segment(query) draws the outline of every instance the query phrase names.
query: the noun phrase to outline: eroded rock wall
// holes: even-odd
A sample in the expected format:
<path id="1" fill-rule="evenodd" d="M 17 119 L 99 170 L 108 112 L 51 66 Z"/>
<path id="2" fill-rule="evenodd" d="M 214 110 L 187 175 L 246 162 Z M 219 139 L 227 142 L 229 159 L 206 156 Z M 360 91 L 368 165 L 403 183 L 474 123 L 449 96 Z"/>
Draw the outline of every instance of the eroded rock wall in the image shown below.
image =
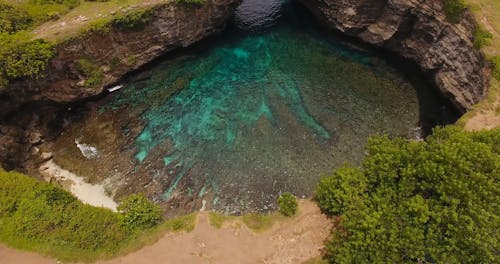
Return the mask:
<path id="1" fill-rule="evenodd" d="M 26 79 L 12 82 L 8 88 L 7 95 L 14 103 L 47 100 L 57 102 L 71 102 L 100 94 L 105 87 L 117 81 L 127 73 L 174 49 L 189 46 L 209 36 L 222 30 L 239 2 L 239 0 L 208 0 L 204 5 L 185 5 L 173 3 L 165 4 L 155 7 L 152 21 L 139 29 L 129 29 L 117 26 L 112 26 L 109 32 L 95 32 L 74 40 L 60 44 L 55 55 L 44 74 L 45 78 L 33 79 Z M 80 62 L 83 58 L 103 73 L 102 83 L 96 85 L 85 85 L 85 81 L 89 78 L 82 69 Z"/>
<path id="2" fill-rule="evenodd" d="M 441 0 L 298 0 L 314 13 L 316 17 L 328 26 L 351 36 L 357 37 L 365 42 L 393 51 L 404 57 L 412 60 L 419 64 L 423 71 L 429 74 L 444 95 L 452 101 L 460 111 L 465 112 L 485 97 L 487 91 L 489 76 L 489 71 L 481 54 L 473 46 L 473 35 L 476 25 L 474 18 L 467 10 L 459 23 L 455 24 L 448 22 L 443 10 L 443 4 Z"/>
<path id="3" fill-rule="evenodd" d="M 46 136 L 51 134 L 50 129 L 61 126 L 55 118 L 68 108 L 66 104 L 101 94 L 106 87 L 115 83 L 126 74 L 175 49 L 189 46 L 224 29 L 226 23 L 232 15 L 240 0 L 208 0 L 202 5 L 181 5 L 173 2 L 156 6 L 151 21 L 139 29 L 128 29 L 114 25 L 109 31 L 93 32 L 79 38 L 60 44 L 57 48 L 56 54 L 45 71 L 42 78 L 13 81 L 0 96 L 0 161 L 6 169 L 18 168 L 29 160 L 32 153 L 37 151 L 36 146 L 42 142 Z M 91 65 L 103 77 L 97 85 L 88 85 L 87 80 L 92 77 L 82 69 L 82 59 Z M 38 104 L 47 107 L 29 107 Z"/>

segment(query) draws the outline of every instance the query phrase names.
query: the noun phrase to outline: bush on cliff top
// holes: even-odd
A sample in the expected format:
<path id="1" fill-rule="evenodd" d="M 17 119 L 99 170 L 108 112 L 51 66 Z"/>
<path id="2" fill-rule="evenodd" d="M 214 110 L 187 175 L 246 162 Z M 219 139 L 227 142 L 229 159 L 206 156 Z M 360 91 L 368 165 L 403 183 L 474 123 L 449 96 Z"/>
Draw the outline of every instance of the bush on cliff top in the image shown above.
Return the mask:
<path id="1" fill-rule="evenodd" d="M 500 194 L 500 129 L 490 131 L 470 133 L 451 127 L 437 130 L 424 142 L 412 142 L 397 138 L 392 140 L 385 137 L 374 137 L 369 140 L 368 149 L 369 153 L 362 167 L 344 168 L 325 178 L 318 184 L 316 197 L 321 208 L 326 214 L 340 215 L 340 226 L 335 230 L 333 239 L 327 244 L 327 257 L 331 263 L 497 263 L 499 259 L 500 246 L 498 231 L 500 227 L 499 207 L 498 198 Z"/>
<path id="2" fill-rule="evenodd" d="M 19 9 L 1 2 L 0 3 L 0 33 L 14 33 L 21 30 L 26 30 L 32 25 L 33 21 L 32 17 L 25 10 Z"/>
<path id="3" fill-rule="evenodd" d="M 49 61 L 54 55 L 54 49 L 52 45 L 42 40 L 31 40 L 29 34 L 25 32 L 18 32 L 14 34 L 4 33 L 0 33 L 0 90 L 7 85 L 9 81 L 21 78 L 30 77 L 35 78 L 40 76 L 45 69 Z"/>

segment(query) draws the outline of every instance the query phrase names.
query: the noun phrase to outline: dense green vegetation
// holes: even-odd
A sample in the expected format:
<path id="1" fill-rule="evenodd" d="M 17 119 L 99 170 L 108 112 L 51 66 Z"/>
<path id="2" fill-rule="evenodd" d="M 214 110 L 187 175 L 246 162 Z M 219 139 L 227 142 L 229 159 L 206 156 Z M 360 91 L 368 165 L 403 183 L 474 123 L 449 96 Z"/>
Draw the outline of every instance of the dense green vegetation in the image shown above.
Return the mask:
<path id="1" fill-rule="evenodd" d="M 474 133 L 462 131 L 454 127 L 439 128 L 424 142 L 414 142 L 398 138 L 376 137 L 371 138 L 368 145 L 368 156 L 361 167 L 346 167 L 338 170 L 331 176 L 325 177 L 317 186 L 317 200 L 322 210 L 331 215 L 340 215 L 340 226 L 333 232 L 334 237 L 327 245 L 327 257 L 331 263 L 498 263 L 500 250 L 499 245 L 500 210 L 498 199 L 500 192 L 500 129 Z"/>
<path id="2" fill-rule="evenodd" d="M 285 216 L 289 217 L 295 215 L 297 211 L 298 207 L 298 205 L 296 197 L 292 194 L 288 192 L 286 192 L 281 195 L 278 199 L 279 212 Z"/>
<path id="3" fill-rule="evenodd" d="M 29 28 L 33 22 L 33 18 L 30 16 L 26 10 L 16 8 L 7 4 L 0 2 L 0 32 L 10 33 L 14 33 L 21 30 L 25 30 Z"/>
<path id="4" fill-rule="evenodd" d="M 0 88 L 5 87 L 10 80 L 27 77 L 31 77 L 35 78 L 41 75 L 46 66 L 48 61 L 54 56 L 54 49 L 52 45 L 42 40 L 30 40 L 30 35 L 22 31 L 14 34 L 4 33 L 0 33 Z"/>
<path id="5" fill-rule="evenodd" d="M 123 225 L 130 230 L 141 229 L 145 229 L 153 227 L 158 224 L 161 220 L 162 216 L 162 212 L 158 205 L 155 204 L 148 200 L 145 196 L 138 194 L 134 194 L 124 199 L 119 206 L 118 209 L 123 214 L 122 221 Z"/>
<path id="6" fill-rule="evenodd" d="M 121 213 L 115 213 L 107 209 L 95 207 L 83 204 L 68 192 L 51 184 L 42 182 L 27 176 L 12 172 L 8 173 L 0 169 L 0 242 L 18 248 L 35 251 L 53 256 L 63 260 L 88 260 L 113 255 L 121 251 L 134 241 L 141 232 L 158 224 L 161 219 L 161 212 L 157 205 L 151 202 L 141 195 L 133 195 L 126 199 L 120 206 Z M 164 229 L 173 230 L 187 229 L 192 228 L 192 220 L 181 218 L 166 222 Z"/>
<path id="7" fill-rule="evenodd" d="M 464 12 L 467 6 L 464 0 L 444 0 L 444 10 L 447 17 L 450 22 L 455 23 L 459 23 Z"/>

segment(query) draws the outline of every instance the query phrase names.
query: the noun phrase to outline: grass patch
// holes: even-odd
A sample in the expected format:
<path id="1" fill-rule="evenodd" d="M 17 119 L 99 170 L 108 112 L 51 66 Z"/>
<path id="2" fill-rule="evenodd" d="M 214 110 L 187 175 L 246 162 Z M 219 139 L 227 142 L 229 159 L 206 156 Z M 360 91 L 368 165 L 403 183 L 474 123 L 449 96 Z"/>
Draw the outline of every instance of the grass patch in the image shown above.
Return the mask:
<path id="1" fill-rule="evenodd" d="M 160 230 L 170 231 L 174 231 L 178 232 L 181 231 L 190 232 L 194 230 L 196 222 L 196 218 L 197 214 L 193 213 L 191 214 L 174 218 L 166 221 L 162 224 L 159 227 Z"/>
<path id="2" fill-rule="evenodd" d="M 19 11 L 27 14 L 30 18 L 31 23 L 30 26 L 35 26 L 48 21 L 53 20 L 57 20 L 61 16 L 66 14 L 73 9 L 80 5 L 80 0 L 22 0 L 12 1 L 0 0 L 0 4 L 7 4 Z"/>
<path id="3" fill-rule="evenodd" d="M 256 232 L 261 232 L 266 230 L 272 227 L 276 221 L 280 219 L 284 219 L 285 217 L 277 213 L 267 214 L 250 213 L 242 216 L 242 220 L 245 225 L 252 230 Z"/>
<path id="4" fill-rule="evenodd" d="M 220 229 L 223 225 L 225 222 L 230 221 L 235 219 L 237 217 L 232 216 L 228 216 L 221 214 L 213 212 L 210 212 L 209 215 L 209 221 L 211 225 L 212 226 L 218 229 Z"/>
<path id="5" fill-rule="evenodd" d="M 104 76 L 102 71 L 99 67 L 89 60 L 87 59 L 79 59 L 78 62 L 79 67 L 82 72 L 87 78 L 84 82 L 84 86 L 87 87 L 95 87 L 102 83 L 103 79 Z"/>

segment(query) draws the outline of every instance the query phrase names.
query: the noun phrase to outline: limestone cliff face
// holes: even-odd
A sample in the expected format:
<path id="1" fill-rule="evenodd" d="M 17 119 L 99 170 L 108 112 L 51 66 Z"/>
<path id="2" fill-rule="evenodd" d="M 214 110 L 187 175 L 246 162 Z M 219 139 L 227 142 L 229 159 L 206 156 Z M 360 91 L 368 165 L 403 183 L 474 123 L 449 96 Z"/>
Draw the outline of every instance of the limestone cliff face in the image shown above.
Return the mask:
<path id="1" fill-rule="evenodd" d="M 152 20 L 139 30 L 126 29 L 114 26 L 107 32 L 94 32 L 77 39 L 60 44 L 57 48 L 56 54 L 43 74 L 45 77 L 37 79 L 25 79 L 12 82 L 5 92 L 0 93 L 0 105 L 2 110 L 0 114 L 0 164 L 7 169 L 19 168 L 40 155 L 37 146 L 63 125 L 61 117 L 70 109 L 63 104 L 73 102 L 101 94 L 106 87 L 116 82 L 126 74 L 175 49 L 189 46 L 209 36 L 222 30 L 241 0 L 208 0 L 202 5 L 180 5 L 172 2 L 155 7 Z M 87 61 L 102 78 L 96 85 L 86 85 L 86 82 L 91 76 L 82 69 L 81 60 Z M 22 107 L 28 103 L 31 107 Z"/>
<path id="2" fill-rule="evenodd" d="M 105 87 L 117 81 L 127 73 L 176 48 L 189 46 L 223 29 L 240 0 L 208 0 L 202 5 L 182 5 L 174 3 L 165 4 L 155 7 L 152 20 L 143 27 L 137 30 L 120 28 L 119 26 L 112 26 L 109 32 L 95 32 L 78 39 L 61 44 L 57 49 L 56 55 L 51 61 L 43 77 L 37 80 L 29 79 L 13 82 L 9 87 L 7 95 L 13 101 L 19 102 L 38 101 L 70 102 L 96 95 L 101 93 Z M 84 84 L 89 77 L 82 70 L 81 62 L 82 58 L 93 65 L 103 75 L 102 82 L 91 87 Z"/>
<path id="3" fill-rule="evenodd" d="M 317 18 L 330 27 L 349 35 L 357 37 L 364 41 L 395 52 L 418 63 L 422 69 L 432 77 L 444 96 L 448 98 L 462 111 L 466 111 L 485 97 L 487 91 L 489 76 L 488 69 L 481 54 L 473 46 L 473 34 L 476 25 L 473 17 L 467 10 L 458 24 L 452 24 L 447 21 L 443 9 L 442 0 L 298 0 L 312 11 Z"/>

